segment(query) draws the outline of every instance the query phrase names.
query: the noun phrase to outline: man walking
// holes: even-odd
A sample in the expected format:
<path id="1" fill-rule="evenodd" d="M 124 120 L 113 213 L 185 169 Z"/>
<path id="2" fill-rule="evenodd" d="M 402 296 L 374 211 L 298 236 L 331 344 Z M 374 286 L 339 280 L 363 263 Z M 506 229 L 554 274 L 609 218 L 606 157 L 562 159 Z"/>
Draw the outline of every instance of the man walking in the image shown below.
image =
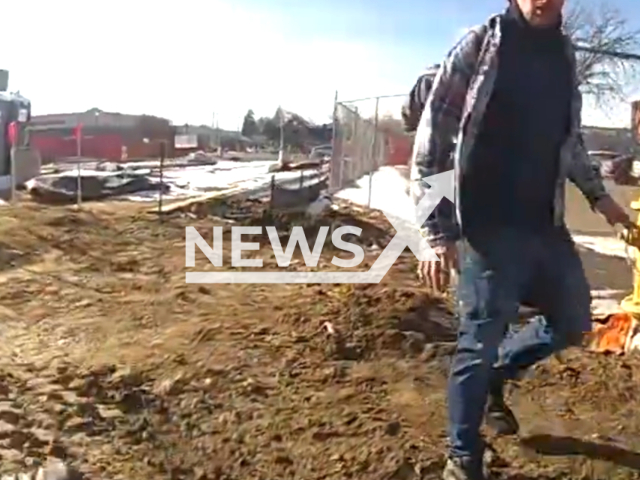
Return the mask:
<path id="1" fill-rule="evenodd" d="M 590 330 L 590 290 L 579 256 L 564 222 L 564 191 L 567 178 L 575 184 L 590 203 L 611 224 L 631 224 L 626 212 L 606 193 L 599 170 L 590 162 L 581 137 L 581 100 L 576 77 L 575 56 L 571 43 L 561 30 L 563 0 L 511 0 L 506 11 L 471 31 L 451 50 L 436 76 L 419 125 L 415 144 L 412 177 L 415 181 L 455 168 L 456 205 L 443 200 L 424 225 L 424 235 L 442 261 L 422 263 L 422 272 L 436 291 L 447 288 L 451 271 L 459 266 L 458 291 L 459 336 L 449 381 L 450 454 L 444 473 L 444 480 L 485 480 L 482 463 L 484 443 L 479 432 L 483 419 L 500 434 L 516 434 L 519 424 L 503 398 L 503 382 L 516 378 L 520 372 L 557 351 L 582 342 L 583 334 Z M 524 298 L 543 313 L 516 334 L 505 339 L 504 334 Z M 420 197 L 424 183 L 414 182 L 414 193 Z"/>

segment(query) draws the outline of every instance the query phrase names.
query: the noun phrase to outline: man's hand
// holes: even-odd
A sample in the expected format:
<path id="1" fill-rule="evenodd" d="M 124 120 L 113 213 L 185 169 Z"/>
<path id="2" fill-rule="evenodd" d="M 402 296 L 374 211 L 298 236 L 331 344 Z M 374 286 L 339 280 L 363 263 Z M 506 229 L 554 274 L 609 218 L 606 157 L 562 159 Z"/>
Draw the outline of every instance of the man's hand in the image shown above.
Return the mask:
<path id="1" fill-rule="evenodd" d="M 450 285 L 453 272 L 458 269 L 457 254 L 457 248 L 454 242 L 445 246 L 441 246 L 433 248 L 434 252 L 438 255 L 441 261 L 426 261 L 420 262 L 418 273 L 420 278 L 433 293 L 441 294 L 446 293 Z"/>
<path id="2" fill-rule="evenodd" d="M 612 179 L 616 185 L 631 185 L 638 180 L 632 176 L 634 156 L 623 156 L 606 163 L 600 167 L 603 177 L 608 179 Z"/>
<path id="3" fill-rule="evenodd" d="M 607 195 L 599 200 L 594 206 L 596 210 L 602 214 L 606 220 L 611 226 L 620 225 L 626 227 L 634 224 L 631 219 L 624 209 L 609 195 Z"/>

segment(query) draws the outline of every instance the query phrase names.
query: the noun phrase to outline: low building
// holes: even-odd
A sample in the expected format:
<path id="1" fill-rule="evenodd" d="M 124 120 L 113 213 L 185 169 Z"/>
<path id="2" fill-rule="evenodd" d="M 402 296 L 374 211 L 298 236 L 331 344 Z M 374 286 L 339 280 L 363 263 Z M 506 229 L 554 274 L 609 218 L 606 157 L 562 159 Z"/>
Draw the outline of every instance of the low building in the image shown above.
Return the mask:
<path id="1" fill-rule="evenodd" d="M 635 148 L 637 141 L 632 130 L 628 128 L 598 127 L 583 126 L 582 132 L 585 145 L 588 151 L 609 151 L 622 154 L 632 152 Z"/>
<path id="2" fill-rule="evenodd" d="M 168 156 L 173 156 L 175 129 L 169 120 L 147 115 L 130 115 L 118 113 L 105 112 L 98 109 L 92 109 L 85 112 L 32 116 L 29 131 L 31 145 L 39 151 L 44 163 L 78 156 L 77 145 L 74 133 L 77 126 L 82 125 L 81 146 L 80 157 L 113 161 L 157 158 L 160 154 L 161 143 L 166 142 Z"/>
<path id="3" fill-rule="evenodd" d="M 176 126 L 175 132 L 174 145 L 176 156 L 186 155 L 186 154 L 197 151 L 211 152 L 217 149 L 220 142 L 220 136 L 216 130 L 207 126 L 186 125 Z"/>

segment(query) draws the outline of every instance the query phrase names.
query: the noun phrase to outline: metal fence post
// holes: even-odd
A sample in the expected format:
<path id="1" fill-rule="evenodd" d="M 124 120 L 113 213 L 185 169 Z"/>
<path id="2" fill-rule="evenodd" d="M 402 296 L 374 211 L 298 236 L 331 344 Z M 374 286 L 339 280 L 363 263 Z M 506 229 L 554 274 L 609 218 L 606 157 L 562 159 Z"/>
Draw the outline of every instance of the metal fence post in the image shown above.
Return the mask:
<path id="1" fill-rule="evenodd" d="M 353 108 L 355 113 L 354 120 L 353 137 L 351 143 L 352 143 L 353 155 L 348 165 L 349 167 L 349 176 L 348 180 L 349 182 L 357 180 L 354 176 L 354 169 L 359 171 L 358 165 L 362 165 L 362 151 L 359 139 L 359 134 L 361 133 L 360 122 L 361 117 L 357 105 Z"/>
<path id="2" fill-rule="evenodd" d="M 374 126 L 373 139 L 371 155 L 374 160 L 375 158 L 376 167 L 378 162 L 377 155 L 378 127 L 379 117 L 379 102 L 380 98 L 378 96 L 376 99 L 375 107 Z M 373 176 L 376 170 L 374 169 L 369 172 L 368 200 L 368 207 L 371 208 L 372 198 Z"/>
<path id="3" fill-rule="evenodd" d="M 8 125 L 8 138 L 10 145 L 10 183 L 10 201 L 13 203 L 16 199 L 16 152 L 19 141 L 19 132 L 20 130 L 18 122 L 14 121 Z"/>
<path id="4" fill-rule="evenodd" d="M 338 164 L 338 132 L 339 128 L 338 123 L 338 91 L 336 90 L 334 98 L 333 116 L 332 137 L 331 141 L 332 147 L 332 153 L 330 163 L 330 172 L 329 170 L 330 180 L 329 182 L 331 191 L 339 189 L 341 179 L 337 179 L 336 165 Z"/>
<path id="5" fill-rule="evenodd" d="M 274 207 L 274 193 L 276 186 L 276 178 L 275 174 L 272 174 L 270 184 L 270 196 L 269 207 L 269 211 L 272 211 Z"/>
<path id="6" fill-rule="evenodd" d="M 279 155 L 278 160 L 281 167 L 283 166 L 285 162 L 284 129 L 285 124 L 284 117 L 284 113 L 280 107 L 278 108 L 279 118 L 280 137 L 279 142 Z"/>
<path id="7" fill-rule="evenodd" d="M 163 206 L 163 200 L 164 178 L 164 167 L 165 159 L 167 152 L 167 146 L 166 141 L 162 140 L 160 144 L 160 151 L 159 174 L 159 183 L 158 212 L 159 221 L 162 222 Z"/>
<path id="8" fill-rule="evenodd" d="M 12 145 L 10 151 L 10 165 L 11 195 L 11 199 L 10 199 L 12 203 L 16 201 L 16 153 L 17 149 L 15 145 Z"/>
<path id="9" fill-rule="evenodd" d="M 79 209 L 82 202 L 82 172 L 81 168 L 82 142 L 82 130 L 78 125 L 76 128 L 76 136 L 77 158 L 77 205 Z"/>

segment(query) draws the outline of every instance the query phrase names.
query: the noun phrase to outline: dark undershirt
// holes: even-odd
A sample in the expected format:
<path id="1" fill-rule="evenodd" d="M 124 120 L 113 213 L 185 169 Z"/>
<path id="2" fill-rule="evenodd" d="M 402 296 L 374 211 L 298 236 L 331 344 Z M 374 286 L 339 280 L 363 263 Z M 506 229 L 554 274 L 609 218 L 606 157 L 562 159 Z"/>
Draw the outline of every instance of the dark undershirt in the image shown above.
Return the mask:
<path id="1" fill-rule="evenodd" d="M 503 37 L 499 51 L 497 76 L 493 93 L 488 103 L 476 141 L 463 175 L 461 193 L 465 214 L 464 226 L 473 229 L 508 227 L 538 231 L 553 227 L 554 198 L 558 172 L 560 147 L 568 135 L 572 92 L 572 78 L 569 62 L 564 51 L 564 41 L 559 27 L 541 30 L 530 27 L 515 8 L 511 7 L 501 18 Z"/>

